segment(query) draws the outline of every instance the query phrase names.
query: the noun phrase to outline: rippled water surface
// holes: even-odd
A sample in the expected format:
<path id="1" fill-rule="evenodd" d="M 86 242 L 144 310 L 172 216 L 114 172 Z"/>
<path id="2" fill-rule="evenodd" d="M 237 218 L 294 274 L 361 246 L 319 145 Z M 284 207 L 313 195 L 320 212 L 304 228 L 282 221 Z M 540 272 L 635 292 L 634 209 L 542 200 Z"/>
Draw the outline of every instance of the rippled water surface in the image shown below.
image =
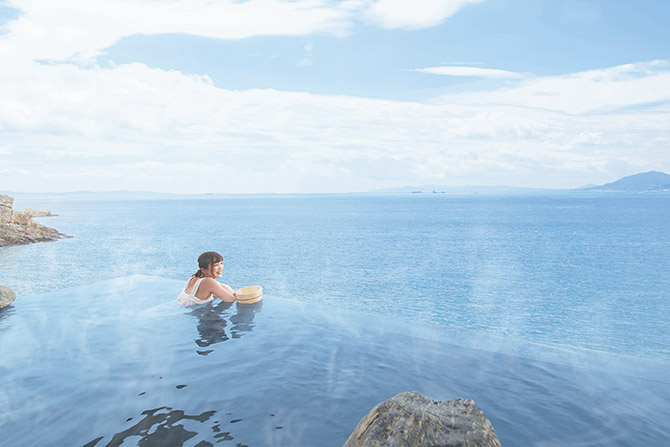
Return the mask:
<path id="1" fill-rule="evenodd" d="M 266 293 L 306 303 L 316 303 L 416 321 L 471 329 L 533 341 L 551 342 L 660 359 L 670 359 L 670 195 L 578 194 L 539 196 L 460 196 L 440 195 L 372 196 L 304 196 L 236 197 L 212 200 L 91 201 L 16 199 L 15 208 L 47 208 L 60 215 L 38 220 L 75 237 L 55 242 L 0 249 L 0 281 L 23 296 L 131 274 L 144 274 L 184 280 L 196 269 L 195 260 L 202 251 L 217 250 L 225 256 L 224 280 L 236 288 L 251 284 L 262 284 Z"/>
<path id="2" fill-rule="evenodd" d="M 414 390 L 441 401 L 462 397 L 474 399 L 491 421 L 504 446 L 666 446 L 668 441 L 667 422 L 670 418 L 668 362 L 593 351 L 561 345 L 529 343 L 479 332 L 338 308 L 331 305 L 294 301 L 268 295 L 256 305 L 214 303 L 183 309 L 174 298 L 183 281 L 150 276 L 137 275 L 24 297 L 0 311 L 0 404 L 0 438 L 3 446 L 214 446 L 341 446 L 362 416 L 376 404 L 400 392 Z"/>
<path id="3" fill-rule="evenodd" d="M 209 200 L 95 201 L 16 199 L 15 208 L 47 208 L 59 215 L 38 220 L 74 237 L 49 243 L 0 248 L 0 282 L 18 291 L 17 302 L 0 310 L 0 445 L 5 446 L 171 446 L 250 445 L 324 446 L 341 444 L 362 416 L 376 404 L 400 392 L 414 390 L 436 399 L 471 398 L 486 412 L 505 446 L 667 446 L 668 442 L 670 355 L 670 195 L 573 194 L 545 196 L 303 196 L 235 197 Z M 247 307 L 220 303 L 185 309 L 174 301 L 181 285 L 196 268 L 195 258 L 205 250 L 219 250 L 225 257 L 224 281 L 235 287 L 261 283 L 266 297 L 261 305 Z"/>

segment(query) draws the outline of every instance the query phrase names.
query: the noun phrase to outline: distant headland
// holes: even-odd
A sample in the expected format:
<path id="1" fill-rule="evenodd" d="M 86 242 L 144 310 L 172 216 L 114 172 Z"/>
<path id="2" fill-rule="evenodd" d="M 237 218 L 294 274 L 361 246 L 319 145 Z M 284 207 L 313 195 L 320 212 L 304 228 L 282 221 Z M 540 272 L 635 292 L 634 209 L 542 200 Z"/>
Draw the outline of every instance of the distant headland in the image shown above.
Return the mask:
<path id="1" fill-rule="evenodd" d="M 633 192 L 670 192 L 670 175 L 656 171 L 650 171 L 624 177 L 616 181 L 602 185 L 590 185 L 572 189 L 561 189 L 539 188 L 517 187 L 500 185 L 492 186 L 480 186 L 472 185 L 460 186 L 428 185 L 399 187 L 370 191 L 370 193 L 401 193 L 424 194 L 444 193 L 459 194 L 517 194 L 550 193 L 560 193 L 582 191 L 610 191 Z"/>
<path id="2" fill-rule="evenodd" d="M 670 191 L 670 175 L 662 172 L 654 171 L 641 173 L 624 177 L 614 182 L 608 183 L 603 185 L 586 187 L 581 189 L 587 190 L 602 191 L 637 191 L 641 192 L 648 191 Z"/>

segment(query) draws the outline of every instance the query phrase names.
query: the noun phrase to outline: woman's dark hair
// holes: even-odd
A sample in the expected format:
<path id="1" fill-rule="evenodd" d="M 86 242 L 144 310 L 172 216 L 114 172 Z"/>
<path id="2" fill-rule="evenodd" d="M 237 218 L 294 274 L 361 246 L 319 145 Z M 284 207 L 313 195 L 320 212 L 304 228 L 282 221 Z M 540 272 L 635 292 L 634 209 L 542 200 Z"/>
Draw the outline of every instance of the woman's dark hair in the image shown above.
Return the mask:
<path id="1" fill-rule="evenodd" d="M 221 255 L 215 252 L 206 252 L 201 254 L 198 258 L 198 262 L 199 268 L 197 272 L 193 276 L 200 278 L 204 276 L 202 272 L 201 268 L 208 269 L 212 264 L 224 261 Z"/>

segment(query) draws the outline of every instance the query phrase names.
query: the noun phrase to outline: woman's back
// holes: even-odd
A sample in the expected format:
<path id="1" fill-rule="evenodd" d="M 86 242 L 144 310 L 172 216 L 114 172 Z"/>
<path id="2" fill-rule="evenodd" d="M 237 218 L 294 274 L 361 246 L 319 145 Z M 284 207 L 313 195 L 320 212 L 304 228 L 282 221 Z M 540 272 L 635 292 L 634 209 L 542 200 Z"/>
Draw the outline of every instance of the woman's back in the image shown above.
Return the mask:
<path id="1" fill-rule="evenodd" d="M 213 300 L 213 295 L 210 294 L 208 297 L 204 297 L 200 298 L 196 296 L 199 288 L 201 284 L 206 278 L 198 278 L 194 276 L 188 280 L 178 298 L 179 303 L 185 306 L 196 304 L 201 304 L 209 302 Z"/>

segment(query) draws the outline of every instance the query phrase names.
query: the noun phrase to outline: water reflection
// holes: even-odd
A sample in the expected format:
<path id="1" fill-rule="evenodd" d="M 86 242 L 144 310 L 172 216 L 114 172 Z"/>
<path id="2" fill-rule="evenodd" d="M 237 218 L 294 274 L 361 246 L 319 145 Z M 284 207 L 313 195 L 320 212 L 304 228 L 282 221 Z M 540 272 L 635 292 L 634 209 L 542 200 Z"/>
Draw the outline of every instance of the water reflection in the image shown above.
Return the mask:
<path id="1" fill-rule="evenodd" d="M 0 307 L 0 328 L 4 327 L 4 325 L 8 323 L 2 321 L 8 318 L 15 313 L 15 308 L 11 305 L 7 305 L 9 306 Z"/>
<path id="2" fill-rule="evenodd" d="M 246 332 L 251 332 L 255 326 L 253 322 L 256 312 L 260 311 L 262 307 L 262 301 L 252 304 L 236 304 L 236 313 L 231 316 L 229 311 L 233 304 L 220 301 L 194 307 L 189 314 L 198 318 L 197 329 L 200 337 L 194 341 L 201 348 L 206 348 L 219 343 L 226 341 L 230 338 L 240 338 Z M 200 355 L 205 356 L 213 352 L 213 348 L 204 350 L 195 350 Z M 232 324 L 229 336 L 226 330 L 229 323 Z M 229 321 L 225 320 L 228 316 Z"/>
<path id="3" fill-rule="evenodd" d="M 121 447 L 126 439 L 135 437 L 139 438 L 129 440 L 140 447 L 174 447 L 183 446 L 185 442 L 198 435 L 198 431 L 192 431 L 185 428 L 185 424 L 194 424 L 187 421 L 195 421 L 201 423 L 207 422 L 217 411 L 205 411 L 198 415 L 187 415 L 183 410 L 174 410 L 168 406 L 143 411 L 144 418 L 133 426 L 121 432 L 114 434 L 111 440 L 105 447 Z M 217 420 L 210 429 L 215 433 L 214 438 L 225 440 L 233 440 L 229 432 L 221 432 Z M 98 437 L 82 447 L 94 447 L 105 437 Z M 196 446 L 200 447 L 213 446 L 213 444 L 205 440 L 201 440 Z"/>
<path id="4" fill-rule="evenodd" d="M 219 301 L 216 304 L 212 303 L 202 306 L 197 306 L 189 313 L 198 319 L 197 329 L 200 337 L 194 341 L 199 347 L 203 348 L 225 341 L 229 339 L 225 329 L 228 323 L 224 317 L 228 315 L 228 311 L 233 304 Z M 213 351 L 209 350 L 202 351 L 198 350 L 197 353 L 201 355 L 206 355 Z"/>
<path id="5" fill-rule="evenodd" d="M 257 303 L 251 304 L 237 304 L 237 313 L 230 318 L 230 322 L 233 324 L 231 331 L 232 338 L 240 338 L 244 332 L 251 332 L 255 326 L 253 322 L 256 312 L 260 312 L 262 307 L 262 300 Z"/>

